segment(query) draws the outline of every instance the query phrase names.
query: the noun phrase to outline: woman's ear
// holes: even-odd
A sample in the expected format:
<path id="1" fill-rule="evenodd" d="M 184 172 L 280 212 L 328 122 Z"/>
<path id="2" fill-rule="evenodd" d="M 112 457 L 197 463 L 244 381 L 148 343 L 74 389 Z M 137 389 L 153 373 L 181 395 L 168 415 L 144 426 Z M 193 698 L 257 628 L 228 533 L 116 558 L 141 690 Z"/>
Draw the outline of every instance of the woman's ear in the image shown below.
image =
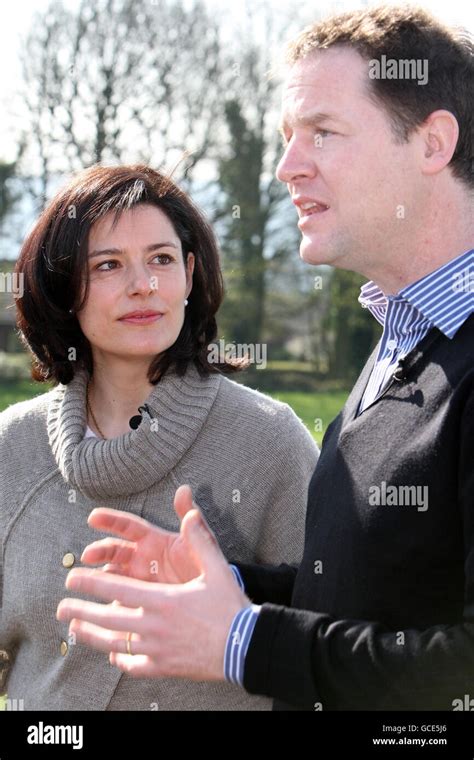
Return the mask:
<path id="1" fill-rule="evenodd" d="M 186 297 L 188 297 L 192 289 L 192 281 L 195 263 L 195 255 L 191 252 L 189 252 L 186 261 Z"/>

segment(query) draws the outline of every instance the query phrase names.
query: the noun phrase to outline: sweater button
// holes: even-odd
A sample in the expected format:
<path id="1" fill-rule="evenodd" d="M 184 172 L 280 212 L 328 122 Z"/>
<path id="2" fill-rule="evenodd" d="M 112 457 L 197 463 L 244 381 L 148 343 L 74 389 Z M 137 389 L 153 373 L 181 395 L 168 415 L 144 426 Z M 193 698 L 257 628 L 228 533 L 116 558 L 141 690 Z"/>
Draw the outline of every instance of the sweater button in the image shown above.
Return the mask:
<path id="1" fill-rule="evenodd" d="M 61 655 L 64 656 L 67 654 L 68 650 L 68 646 L 67 642 L 63 640 L 61 643 L 60 648 Z"/>
<path id="2" fill-rule="evenodd" d="M 73 553 L 69 552 L 64 555 L 62 559 L 62 563 L 65 568 L 70 568 L 74 565 L 75 561 L 75 557 Z"/>

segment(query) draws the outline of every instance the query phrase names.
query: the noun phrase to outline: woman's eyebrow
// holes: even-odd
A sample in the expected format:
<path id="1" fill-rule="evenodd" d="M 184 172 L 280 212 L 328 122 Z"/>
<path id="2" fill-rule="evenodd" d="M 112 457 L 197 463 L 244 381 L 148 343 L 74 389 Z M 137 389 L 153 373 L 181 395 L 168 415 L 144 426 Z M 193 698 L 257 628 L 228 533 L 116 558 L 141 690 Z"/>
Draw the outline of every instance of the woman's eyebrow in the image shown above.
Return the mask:
<path id="1" fill-rule="evenodd" d="M 88 258 L 92 258 L 103 255 L 123 255 L 123 249 L 113 248 L 107 248 L 105 249 L 95 250 L 90 253 Z M 175 243 L 167 241 L 168 242 L 156 243 L 147 246 L 142 250 L 145 252 L 151 252 L 160 249 L 164 247 L 171 247 L 177 249 L 178 247 Z"/>

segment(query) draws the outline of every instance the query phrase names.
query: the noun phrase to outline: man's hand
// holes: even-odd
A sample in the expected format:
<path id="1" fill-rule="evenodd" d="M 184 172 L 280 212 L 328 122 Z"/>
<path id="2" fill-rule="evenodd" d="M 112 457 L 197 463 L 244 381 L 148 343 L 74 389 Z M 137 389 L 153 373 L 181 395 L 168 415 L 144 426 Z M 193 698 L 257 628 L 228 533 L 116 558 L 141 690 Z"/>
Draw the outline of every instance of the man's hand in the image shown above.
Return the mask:
<path id="1" fill-rule="evenodd" d="M 102 532 L 108 532 L 120 537 L 102 539 L 88 545 L 81 556 L 81 563 L 89 565 L 104 565 L 103 570 L 112 573 L 133 577 L 137 579 L 167 583 L 183 583 L 196 577 L 200 571 L 197 563 L 184 542 L 182 533 L 175 533 L 158 528 L 140 517 L 109 508 L 99 508 L 92 511 L 88 520 L 90 526 Z M 193 502 L 191 488 L 184 484 L 176 492 L 174 502 L 175 510 L 182 522 L 186 514 L 197 507 Z"/>
<path id="2" fill-rule="evenodd" d="M 67 597 L 58 605 L 57 618 L 62 621 L 70 620 L 69 634 L 75 634 L 76 640 L 109 654 L 110 662 L 131 676 L 140 677 L 182 677 L 198 680 L 224 680 L 223 666 L 225 646 L 232 620 L 239 610 L 250 605 L 250 601 L 240 589 L 215 537 L 197 509 L 188 509 L 182 519 L 179 545 L 171 543 L 170 534 L 164 539 L 160 532 L 156 546 L 164 547 L 161 562 L 166 557 L 163 573 L 168 572 L 173 584 L 141 580 L 96 569 L 77 568 L 70 571 L 65 584 L 68 589 L 100 598 L 109 603 L 105 605 Z M 194 578 L 181 584 L 176 584 L 176 579 L 188 576 L 193 567 L 197 568 Z M 147 573 L 146 560 L 141 569 Z M 132 652 L 127 654 L 127 642 Z"/>

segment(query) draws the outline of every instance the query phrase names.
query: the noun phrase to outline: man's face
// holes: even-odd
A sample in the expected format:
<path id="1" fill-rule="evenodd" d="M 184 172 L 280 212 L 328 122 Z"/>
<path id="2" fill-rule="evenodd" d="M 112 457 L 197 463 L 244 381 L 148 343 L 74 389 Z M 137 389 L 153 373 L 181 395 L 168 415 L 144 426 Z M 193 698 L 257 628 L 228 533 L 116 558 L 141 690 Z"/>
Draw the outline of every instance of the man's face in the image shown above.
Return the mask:
<path id="1" fill-rule="evenodd" d="M 340 47 L 314 53 L 292 66 L 283 93 L 281 129 L 285 139 L 286 149 L 277 169 L 277 178 L 286 184 L 298 211 L 298 226 L 302 234 L 300 253 L 303 260 L 311 264 L 329 264 L 370 275 L 386 264 L 387 259 L 406 238 L 422 192 L 412 143 L 396 144 L 387 113 L 368 99 L 368 64 L 352 49 Z M 308 209 L 310 202 L 319 204 Z"/>

